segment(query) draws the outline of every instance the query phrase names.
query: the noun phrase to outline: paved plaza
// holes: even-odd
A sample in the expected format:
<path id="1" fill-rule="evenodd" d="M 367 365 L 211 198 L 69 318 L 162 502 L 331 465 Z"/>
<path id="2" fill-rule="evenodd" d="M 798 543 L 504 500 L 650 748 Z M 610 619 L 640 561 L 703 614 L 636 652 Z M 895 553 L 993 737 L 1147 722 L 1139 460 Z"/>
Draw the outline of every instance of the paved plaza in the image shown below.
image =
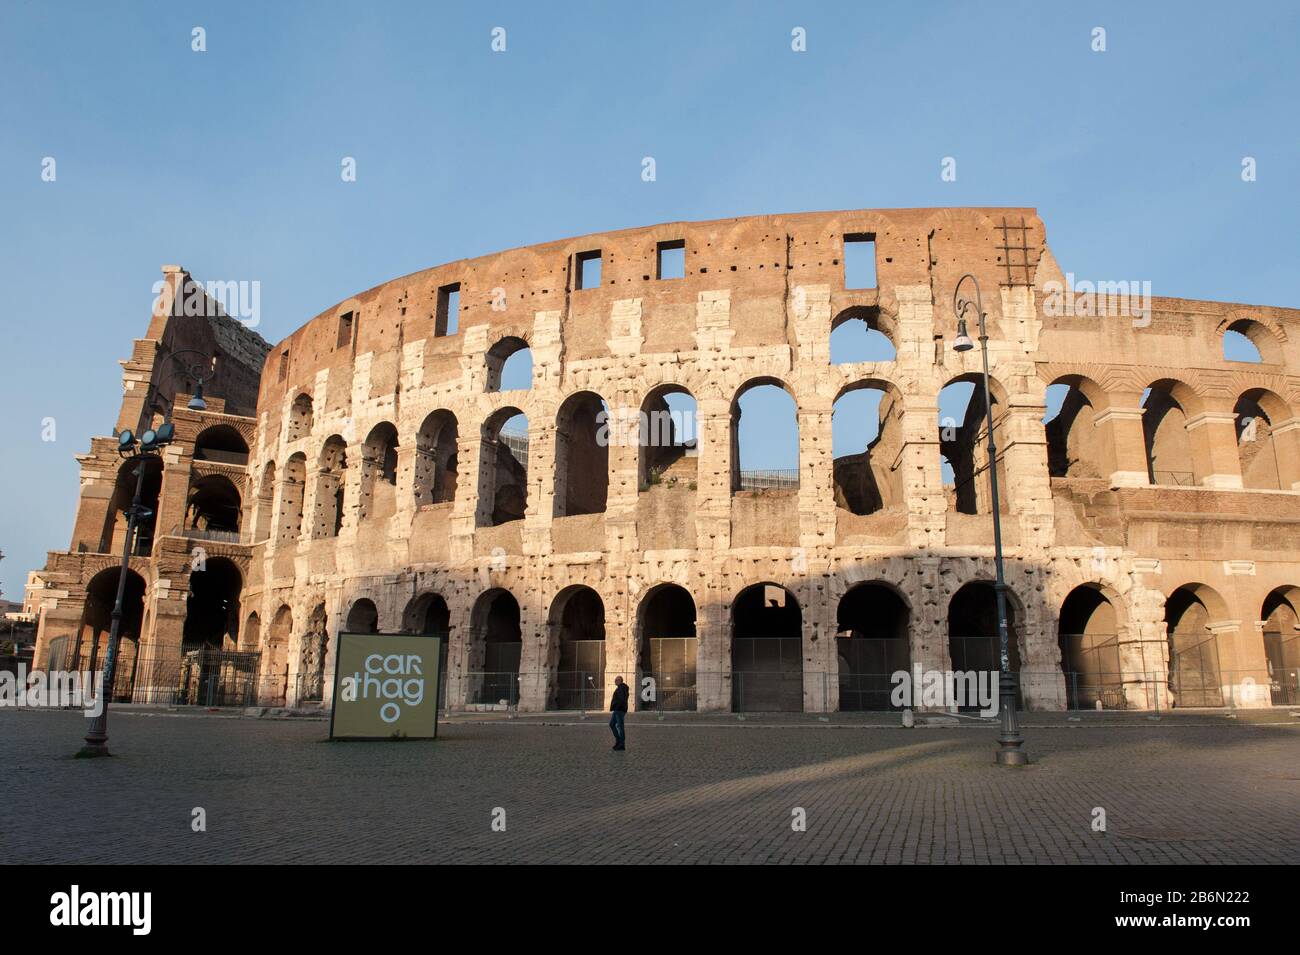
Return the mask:
<path id="1" fill-rule="evenodd" d="M 215 714 L 113 712 L 111 760 L 74 760 L 85 722 L 78 713 L 0 711 L 0 797 L 6 807 L 0 841 L 5 862 L 275 863 L 406 862 L 719 863 L 1300 863 L 1300 719 L 1283 710 L 1231 720 L 1223 715 L 1068 719 L 1063 713 L 1026 715 L 1031 767 L 1005 770 L 992 765 L 995 727 L 968 722 L 903 730 L 887 718 L 733 717 L 631 715 L 628 752 L 612 754 L 605 720 L 558 714 L 513 720 L 451 720 L 437 742 L 328 743 L 323 721 L 237 718 Z M 191 831 L 194 808 L 206 812 L 206 832 Z M 1095 807 L 1105 809 L 1107 832 L 1092 829 Z M 806 815 L 806 831 L 793 830 L 798 808 Z"/>

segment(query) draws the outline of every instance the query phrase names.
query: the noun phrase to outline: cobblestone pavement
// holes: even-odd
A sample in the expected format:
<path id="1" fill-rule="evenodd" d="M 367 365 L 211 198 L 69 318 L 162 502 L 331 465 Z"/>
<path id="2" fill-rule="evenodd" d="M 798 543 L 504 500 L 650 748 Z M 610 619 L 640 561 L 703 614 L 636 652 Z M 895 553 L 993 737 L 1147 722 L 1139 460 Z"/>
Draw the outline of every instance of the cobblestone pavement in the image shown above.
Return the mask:
<path id="1" fill-rule="evenodd" d="M 1029 732 L 1030 768 L 1005 770 L 992 765 L 995 730 L 968 724 L 907 730 L 884 725 L 835 726 L 808 719 L 628 720 L 629 751 L 613 754 L 604 720 L 451 721 L 437 742 L 327 744 L 322 721 L 250 719 L 114 712 L 111 760 L 73 760 L 86 721 L 78 713 L 0 711 L 0 844 L 5 862 L 306 863 L 357 862 L 774 862 L 951 862 L 1300 863 L 1300 721 L 1280 712 L 1272 722 L 1207 718 L 1111 725 L 1050 720 Z M 207 832 L 191 831 L 193 808 L 206 809 Z M 1107 832 L 1091 830 L 1094 806 L 1106 810 Z M 792 831 L 795 807 L 806 811 L 807 830 Z M 496 807 L 505 809 L 506 831 L 491 830 Z"/>

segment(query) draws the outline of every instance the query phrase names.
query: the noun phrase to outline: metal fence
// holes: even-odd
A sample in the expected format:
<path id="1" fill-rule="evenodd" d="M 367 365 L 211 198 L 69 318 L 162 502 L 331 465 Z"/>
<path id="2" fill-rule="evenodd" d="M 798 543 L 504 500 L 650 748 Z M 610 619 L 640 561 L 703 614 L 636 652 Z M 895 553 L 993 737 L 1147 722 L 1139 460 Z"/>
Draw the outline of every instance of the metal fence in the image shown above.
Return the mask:
<path id="1" fill-rule="evenodd" d="M 955 697 L 945 674 L 922 674 L 921 684 L 914 685 L 914 671 L 906 670 L 906 693 L 899 687 L 898 672 L 807 671 L 780 668 L 624 673 L 631 686 L 630 708 L 664 714 L 702 710 L 741 713 L 899 712 L 905 708 L 975 713 L 984 703 L 999 704 L 999 671 L 978 669 L 975 681 L 961 680 L 962 699 Z M 1157 711 L 1207 707 L 1200 689 L 1188 699 L 1162 670 L 1143 674 L 1051 671 L 1016 671 L 1018 711 Z M 513 713 L 523 704 L 540 709 L 586 713 L 607 712 L 613 688 L 601 671 L 561 670 L 553 672 L 473 672 L 461 678 L 461 700 L 444 697 L 443 713 L 493 710 Z M 1293 670 L 1271 680 L 1260 671 L 1222 671 L 1211 709 L 1289 705 L 1300 697 L 1300 676 Z"/>
<path id="2" fill-rule="evenodd" d="M 755 469 L 741 470 L 739 474 L 739 490 L 743 491 L 754 490 L 774 490 L 797 489 L 799 485 L 799 470 L 795 469 Z"/>

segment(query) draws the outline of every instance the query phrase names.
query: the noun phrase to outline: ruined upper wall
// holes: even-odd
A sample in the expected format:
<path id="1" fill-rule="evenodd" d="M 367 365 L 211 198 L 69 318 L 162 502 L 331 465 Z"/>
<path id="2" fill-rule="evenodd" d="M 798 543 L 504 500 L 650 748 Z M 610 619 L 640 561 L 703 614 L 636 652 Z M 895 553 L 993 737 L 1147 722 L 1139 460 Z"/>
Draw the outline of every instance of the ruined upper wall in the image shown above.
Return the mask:
<path id="1" fill-rule="evenodd" d="M 1034 209 L 871 210 L 750 217 L 700 222 L 679 222 L 579 237 L 450 263 L 384 283 L 326 310 L 270 350 L 258 406 L 275 408 L 286 394 L 311 391 L 318 370 L 348 366 L 357 354 L 392 352 L 417 339 L 425 340 L 425 381 L 460 375 L 458 337 L 434 334 L 439 288 L 460 283 L 459 331 L 487 324 L 491 341 L 507 333 L 527 337 L 537 311 L 560 311 L 566 360 L 579 360 L 608 354 L 613 302 L 633 298 L 642 299 L 641 333 L 644 351 L 693 350 L 697 294 L 727 289 L 743 313 L 732 345 L 740 347 L 793 340 L 785 306 L 792 287 L 825 283 L 834 289 L 832 308 L 876 304 L 888 315 L 898 311 L 892 292 L 898 286 L 929 285 L 941 299 L 965 271 L 974 272 L 987 291 L 1001 284 L 1032 285 L 1044 246 L 1044 228 Z M 874 290 L 843 290 L 844 235 L 873 235 L 876 247 L 878 297 Z M 663 281 L 655 276 L 659 242 L 685 242 L 685 278 Z M 581 253 L 599 250 L 602 258 L 601 287 L 575 291 L 575 260 Z M 338 317 L 352 311 L 355 332 L 346 347 L 338 345 Z M 996 294 L 985 303 L 992 318 L 999 318 Z"/>

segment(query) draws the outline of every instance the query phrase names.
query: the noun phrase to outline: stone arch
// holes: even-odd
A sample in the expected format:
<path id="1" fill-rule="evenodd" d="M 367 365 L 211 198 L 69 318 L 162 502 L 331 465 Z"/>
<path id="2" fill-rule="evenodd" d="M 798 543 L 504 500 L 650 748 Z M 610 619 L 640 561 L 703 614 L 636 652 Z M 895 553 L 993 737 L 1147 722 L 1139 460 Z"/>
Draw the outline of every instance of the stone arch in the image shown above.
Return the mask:
<path id="1" fill-rule="evenodd" d="M 1265 388 L 1253 388 L 1241 393 L 1235 404 L 1237 443 L 1243 486 L 1250 488 L 1291 491 L 1300 483 L 1300 448 L 1294 428 L 1279 431 L 1278 426 L 1294 420 L 1289 405 L 1275 393 Z"/>
<path id="2" fill-rule="evenodd" d="M 793 390 L 784 380 L 772 376 L 757 376 L 746 381 L 736 390 L 731 402 L 730 419 L 731 467 L 731 494 L 743 491 L 792 492 L 799 487 L 799 431 L 798 402 Z M 783 410 L 776 413 L 782 418 L 789 413 L 793 438 L 786 436 L 785 443 L 792 443 L 794 450 L 793 467 L 744 467 L 744 447 L 741 434 L 742 402 L 752 391 L 774 387 L 785 393 L 789 400 L 788 407 L 784 400 L 778 401 Z M 781 423 L 774 417 L 764 418 L 763 425 L 769 433 Z"/>
<path id="3" fill-rule="evenodd" d="M 896 385 L 882 379 L 864 378 L 845 385 L 836 396 L 832 406 L 832 441 L 833 451 L 832 490 L 836 506 L 855 515 L 863 515 L 903 505 L 904 493 L 901 472 L 894 466 L 901 453 L 904 442 L 904 401 Z M 875 401 L 858 402 L 854 400 L 859 395 L 878 396 Z"/>
<path id="4" fill-rule="evenodd" d="M 1284 327 L 1261 316 L 1235 314 L 1220 321 L 1216 329 L 1222 349 L 1227 332 L 1234 332 L 1243 336 L 1256 348 L 1263 363 L 1274 364 L 1284 364 L 1284 355 L 1281 347 L 1286 340 Z"/>
<path id="5" fill-rule="evenodd" d="M 498 392 L 504 390 L 526 390 L 531 384 L 521 389 L 504 389 L 503 382 L 509 383 L 514 363 L 526 360 L 531 367 L 532 361 L 531 347 L 523 335 L 508 335 L 497 340 L 485 353 L 486 369 L 486 392 Z M 511 369 L 507 369 L 507 364 L 511 364 Z"/>
<path id="6" fill-rule="evenodd" d="M 138 468 L 144 468 L 144 479 L 141 491 L 141 504 L 150 513 L 137 523 L 131 550 L 132 556 L 147 556 L 151 553 L 156 532 L 156 525 L 164 466 L 160 457 L 150 455 L 127 459 L 119 465 L 112 494 L 109 503 L 99 549 L 101 553 L 120 553 L 126 544 L 127 517 L 122 513 L 133 502 L 137 481 Z"/>
<path id="7" fill-rule="evenodd" d="M 377 607 L 373 600 L 364 597 L 354 600 L 346 616 L 345 633 L 375 634 L 379 632 L 379 616 Z"/>
<path id="8" fill-rule="evenodd" d="M 1300 586 L 1284 585 L 1273 590 L 1266 596 L 1261 609 L 1264 649 L 1270 688 L 1271 703 L 1276 706 L 1295 706 L 1300 704 Z"/>
<path id="9" fill-rule="evenodd" d="M 455 415 L 449 410 L 441 409 L 430 413 L 424 420 L 416 436 L 416 449 L 414 483 L 414 493 L 417 506 L 454 502 L 456 496 L 458 473 L 458 423 Z"/>
<path id="10" fill-rule="evenodd" d="M 1108 462 L 1114 458 L 1113 451 L 1101 445 L 1106 433 L 1096 427 L 1096 418 L 1109 404 L 1103 388 L 1093 380 L 1082 375 L 1072 374 L 1058 377 L 1048 384 L 1049 393 L 1056 388 L 1065 389 L 1057 415 L 1044 422 L 1050 477 L 1091 478 L 1109 477 Z"/>
<path id="11" fill-rule="evenodd" d="M 732 705 L 734 712 L 757 711 L 803 711 L 803 693 L 802 610 L 794 593 L 784 586 L 770 582 L 761 582 L 745 587 L 737 596 L 730 607 Z"/>
<path id="12" fill-rule="evenodd" d="M 280 492 L 280 504 L 278 520 L 278 543 L 283 544 L 296 541 L 300 538 L 304 504 L 304 496 L 306 481 L 306 455 L 301 451 L 290 456 L 285 467 Z"/>
<path id="13" fill-rule="evenodd" d="M 1143 400 L 1143 431 L 1147 458 L 1148 478 L 1151 484 L 1170 484 L 1180 486 L 1197 485 L 1202 475 L 1198 473 L 1196 458 L 1187 428 L 1187 420 L 1199 405 L 1199 399 L 1188 385 L 1173 379 L 1161 379 L 1151 384 L 1146 390 Z"/>
<path id="14" fill-rule="evenodd" d="M 520 698 L 519 679 L 523 646 L 521 608 L 513 594 L 505 588 L 495 587 L 481 593 L 472 607 L 470 618 L 470 632 L 466 647 L 468 656 L 465 668 L 465 702 L 469 704 L 516 706 Z"/>
<path id="15" fill-rule="evenodd" d="M 893 585 L 880 581 L 856 583 L 842 595 L 837 606 L 836 644 L 839 687 L 839 709 L 843 711 L 889 710 L 893 673 L 910 671 L 910 606 L 905 596 Z"/>
<path id="16" fill-rule="evenodd" d="M 641 405 L 636 428 L 638 447 L 638 491 L 646 491 L 652 486 L 696 483 L 698 478 L 698 439 L 699 435 L 698 402 L 689 389 L 677 383 L 663 383 L 648 391 Z"/>
<path id="17" fill-rule="evenodd" d="M 1127 706 L 1124 689 L 1124 669 L 1120 647 L 1123 603 L 1111 588 L 1097 582 L 1086 582 L 1075 587 L 1064 597 L 1058 618 L 1058 641 L 1069 709 L 1121 709 Z"/>
<path id="18" fill-rule="evenodd" d="M 209 648 L 219 651 L 234 651 L 239 646 L 240 602 L 244 579 L 239 567 L 232 559 L 221 556 L 206 556 L 201 566 L 194 566 L 189 575 L 189 586 L 182 642 L 185 649 Z"/>
<path id="19" fill-rule="evenodd" d="M 259 483 L 254 514 L 254 522 L 251 543 L 260 543 L 269 539 L 272 535 L 273 514 L 276 495 L 276 466 L 274 461 L 267 461 L 262 470 L 262 476 Z"/>
<path id="20" fill-rule="evenodd" d="M 856 305 L 844 309 L 837 313 L 831 321 L 829 347 L 831 365 L 861 362 L 885 362 L 897 360 L 897 327 L 893 317 L 876 306 Z"/>
<path id="21" fill-rule="evenodd" d="M 669 710 L 695 710 L 697 706 L 696 682 L 698 649 L 696 604 L 689 591 L 679 584 L 665 582 L 649 588 L 637 606 L 635 634 L 637 650 L 637 670 L 635 684 L 640 688 L 645 677 L 653 679 L 654 699 L 645 701 L 637 694 L 638 709 Z"/>
<path id="22" fill-rule="evenodd" d="M 951 479 L 950 490 L 947 490 L 948 510 L 971 514 L 992 514 L 991 488 L 988 476 L 989 463 L 987 418 L 981 373 L 966 373 L 950 379 L 939 392 L 939 452 L 941 459 L 946 458 L 951 468 L 951 475 L 945 475 L 945 483 Z M 993 436 L 998 449 L 996 462 L 1000 511 L 1005 514 L 1010 512 L 1013 489 L 1006 479 L 1005 454 L 1008 445 L 1006 419 L 1008 405 L 1006 389 L 996 378 L 989 377 L 989 393 L 993 406 L 994 428 Z"/>
<path id="23" fill-rule="evenodd" d="M 605 607 L 600 595 L 589 586 L 578 584 L 564 588 L 552 602 L 547 622 L 551 658 L 556 660 L 552 693 L 548 708 L 561 710 L 580 709 L 603 709 L 606 659 L 605 628 Z"/>
<path id="24" fill-rule="evenodd" d="M 273 706 L 285 706 L 289 677 L 288 652 L 293 630 L 292 610 L 288 604 L 282 604 L 276 612 L 266 633 L 262 649 L 261 673 L 259 696 L 262 705 Z"/>
<path id="25" fill-rule="evenodd" d="M 1217 632 L 1227 622 L 1228 605 L 1213 587 L 1200 583 L 1189 583 L 1175 589 L 1166 598 L 1165 619 L 1169 653 L 1169 689 L 1176 707 L 1218 707 L 1224 705 Z"/>
<path id="26" fill-rule="evenodd" d="M 450 612 L 447 602 L 438 592 L 426 592 L 413 597 L 407 604 L 403 612 L 403 631 L 412 634 L 446 636 L 450 630 Z"/>
<path id="27" fill-rule="evenodd" d="M 381 520 L 395 514 L 399 440 L 396 426 L 388 421 L 382 421 L 373 427 L 362 446 L 361 480 L 358 504 L 358 521 L 363 522 L 370 519 Z"/>
<path id="28" fill-rule="evenodd" d="M 238 535 L 242 509 L 241 497 L 238 489 L 230 478 L 223 474 L 210 474 L 192 479 L 186 506 L 185 528 L 204 531 L 221 532 Z"/>
<path id="29" fill-rule="evenodd" d="M 197 435 L 194 442 L 193 461 L 208 461 L 243 466 L 248 463 L 249 445 L 237 427 L 227 424 L 209 426 Z"/>
<path id="30" fill-rule="evenodd" d="M 252 611 L 247 615 L 240 633 L 240 651 L 249 652 L 257 652 L 261 645 L 261 631 L 260 616 L 257 611 Z"/>
<path id="31" fill-rule="evenodd" d="M 948 647 L 952 670 L 966 672 L 1001 672 L 1000 639 L 994 582 L 977 578 L 967 582 L 954 592 L 948 603 Z M 1023 605 L 1010 586 L 1005 589 L 1008 630 L 1008 670 L 1016 675 L 1020 672 L 1023 649 L 1020 636 L 1025 614 Z M 1017 703 L 1021 706 L 1021 691 L 1017 680 Z"/>
<path id="32" fill-rule="evenodd" d="M 503 407 L 491 414 L 481 428 L 478 504 L 475 523 L 480 527 L 491 527 L 522 519 L 526 514 L 528 495 L 528 456 L 527 417 L 516 407 Z M 523 435 L 517 433 L 520 419 L 523 423 Z"/>
<path id="33" fill-rule="evenodd" d="M 312 537 L 319 539 L 337 537 L 342 527 L 345 513 L 347 457 L 346 444 L 341 436 L 336 434 L 326 439 L 319 454 L 315 500 L 315 515 Z"/>
<path id="34" fill-rule="evenodd" d="M 608 498 L 609 456 L 609 408 L 599 394 L 589 391 L 581 391 L 567 397 L 558 409 L 554 434 L 555 450 L 553 517 L 560 517 L 604 513 Z"/>
<path id="35" fill-rule="evenodd" d="M 313 399 L 308 393 L 300 393 L 291 404 L 287 421 L 286 440 L 292 442 L 308 437 L 311 432 L 314 418 Z"/>
<path id="36" fill-rule="evenodd" d="M 98 571 L 86 584 L 85 598 L 73 649 L 68 662 L 68 669 L 93 673 L 104 669 L 108 651 L 112 616 L 121 570 L 111 566 Z M 139 647 L 144 621 L 144 601 L 147 587 L 144 578 L 134 570 L 128 569 L 123 598 L 123 613 L 119 627 L 119 643 L 113 669 L 113 701 L 130 701 L 133 697 L 139 663 Z"/>

